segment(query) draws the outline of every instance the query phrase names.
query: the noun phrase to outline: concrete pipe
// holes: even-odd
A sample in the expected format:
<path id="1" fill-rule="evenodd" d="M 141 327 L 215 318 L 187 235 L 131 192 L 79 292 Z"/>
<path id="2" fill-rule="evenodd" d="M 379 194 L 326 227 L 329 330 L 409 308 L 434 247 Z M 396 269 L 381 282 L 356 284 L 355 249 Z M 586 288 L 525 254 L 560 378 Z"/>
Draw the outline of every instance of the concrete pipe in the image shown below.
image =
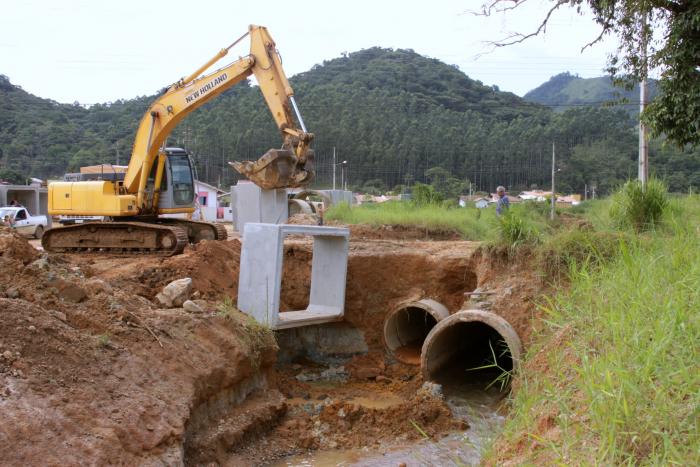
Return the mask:
<path id="1" fill-rule="evenodd" d="M 321 191 L 315 190 L 305 190 L 294 195 L 293 199 L 297 199 L 307 201 L 310 205 L 314 206 L 314 212 L 317 212 L 317 208 L 314 204 L 318 205 L 320 203 L 323 209 L 326 210 L 330 208 L 331 204 L 331 198 L 326 194 Z M 315 198 L 320 200 L 320 202 L 314 200 L 311 198 Z"/>
<path id="2" fill-rule="evenodd" d="M 498 315 L 480 310 L 467 310 L 458 312 L 439 322 L 426 337 L 421 350 L 421 371 L 425 381 L 445 381 L 465 378 L 471 380 L 487 379 L 506 371 L 516 370 L 521 357 L 522 345 L 519 336 L 507 321 Z"/>
<path id="3" fill-rule="evenodd" d="M 313 214 L 313 211 L 310 205 L 307 201 L 296 199 L 288 199 L 288 213 L 289 217 L 298 214 Z"/>
<path id="4" fill-rule="evenodd" d="M 431 299 L 423 299 L 402 304 L 389 313 L 384 322 L 384 338 L 385 344 L 390 353 L 398 360 L 404 363 L 416 365 L 420 364 L 420 352 L 425 338 L 438 322 L 449 316 L 449 312 L 445 306 Z"/>

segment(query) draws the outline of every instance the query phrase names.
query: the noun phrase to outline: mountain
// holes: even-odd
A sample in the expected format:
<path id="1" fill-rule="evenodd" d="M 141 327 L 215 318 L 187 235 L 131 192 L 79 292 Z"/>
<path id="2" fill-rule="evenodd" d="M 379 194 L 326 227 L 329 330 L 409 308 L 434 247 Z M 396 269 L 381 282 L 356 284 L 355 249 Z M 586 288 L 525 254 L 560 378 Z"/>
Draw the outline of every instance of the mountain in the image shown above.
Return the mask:
<path id="1" fill-rule="evenodd" d="M 411 50 L 371 48 L 328 60 L 290 79 L 307 128 L 315 134 L 317 186 L 331 185 L 334 149 L 339 161 L 348 161 L 345 173 L 350 186 L 360 190 L 383 190 L 421 181 L 449 185 L 453 191 L 467 190 L 471 182 L 474 189 L 488 191 L 502 184 L 514 191 L 535 186 L 548 186 L 551 170 L 551 149 L 554 142 L 561 171 L 557 185 L 564 191 L 583 191 L 584 185 L 596 184 L 598 193 L 604 194 L 635 173 L 636 135 L 626 112 L 599 106 L 575 106 L 560 113 L 469 78 L 456 67 L 420 55 Z M 0 74 L 0 170 L 17 172 L 25 176 L 58 177 L 85 164 L 127 162 L 137 125 L 155 95 L 84 108 L 78 105 L 62 104 L 32 96 Z M 256 159 L 270 148 L 279 146 L 281 139 L 258 88 L 244 81 L 186 117 L 172 133 L 167 144 L 184 147 L 191 153 L 200 180 L 226 187 L 239 178 L 226 161 Z M 652 168 L 672 180 L 678 190 L 700 185 L 700 153 L 671 153 L 661 145 L 651 145 L 661 156 L 652 155 Z"/>
<path id="2" fill-rule="evenodd" d="M 637 115 L 639 111 L 640 92 L 637 84 L 633 89 L 629 90 L 614 85 L 610 77 L 582 78 L 577 75 L 572 75 L 568 71 L 554 76 L 541 85 L 525 94 L 524 100 L 552 107 L 557 111 L 562 111 L 575 106 L 588 105 L 604 105 L 622 108 L 632 115 Z M 649 80 L 648 89 L 649 100 L 656 95 L 656 80 Z"/>

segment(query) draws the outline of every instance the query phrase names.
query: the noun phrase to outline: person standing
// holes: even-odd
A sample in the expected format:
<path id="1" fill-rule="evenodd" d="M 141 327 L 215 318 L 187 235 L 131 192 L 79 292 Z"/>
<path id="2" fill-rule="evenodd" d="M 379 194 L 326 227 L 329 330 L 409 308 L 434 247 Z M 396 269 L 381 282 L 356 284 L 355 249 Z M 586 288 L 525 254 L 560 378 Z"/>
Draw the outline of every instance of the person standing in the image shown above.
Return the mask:
<path id="1" fill-rule="evenodd" d="M 497 188 L 497 198 L 498 196 L 496 211 L 498 216 L 500 216 L 506 212 L 510 206 L 509 200 L 504 187 L 499 185 Z"/>

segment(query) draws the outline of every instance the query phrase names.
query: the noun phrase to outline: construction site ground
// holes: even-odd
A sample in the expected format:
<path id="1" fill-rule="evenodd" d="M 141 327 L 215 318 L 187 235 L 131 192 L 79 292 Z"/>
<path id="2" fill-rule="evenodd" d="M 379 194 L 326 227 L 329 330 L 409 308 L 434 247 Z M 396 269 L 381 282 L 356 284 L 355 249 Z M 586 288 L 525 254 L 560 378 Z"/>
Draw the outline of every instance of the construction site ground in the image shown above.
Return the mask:
<path id="1" fill-rule="evenodd" d="M 460 413 L 448 395 L 435 394 L 423 384 L 418 367 L 398 363 L 384 349 L 382 331 L 385 315 L 403 301 L 431 298 L 444 304 L 451 312 L 482 305 L 507 319 L 527 346 L 542 281 L 524 260 L 513 261 L 487 252 L 474 242 L 456 240 L 454 234 L 406 228 L 352 226 L 351 233 L 344 322 L 329 326 L 361 339 L 332 355 L 314 359 L 298 349 L 284 349 L 288 339 L 280 339 L 235 309 L 241 242 L 235 234 L 228 241 L 206 241 L 186 248 L 184 254 L 167 258 L 45 254 L 32 242 L 6 230 L 0 233 L 0 457 L 5 465 L 136 464 L 306 465 L 303 456 L 316 452 L 331 460 L 312 465 L 371 464 L 370 459 L 381 459 L 374 465 L 421 465 L 420 455 L 430 458 L 461 452 L 453 444 L 468 442 L 456 437 L 446 444 L 433 444 L 418 454 L 410 450 L 427 439 L 438 441 L 466 433 L 484 421 L 472 413 Z M 291 238 L 285 243 L 282 310 L 303 310 L 308 302 L 312 244 L 307 238 Z M 167 283 L 186 277 L 193 279 L 193 295 L 204 311 L 192 313 L 180 308 L 163 308 L 154 297 Z M 478 288 L 489 292 L 487 303 L 470 303 L 468 293 Z M 494 418 L 498 418 L 500 394 L 488 396 Z"/>

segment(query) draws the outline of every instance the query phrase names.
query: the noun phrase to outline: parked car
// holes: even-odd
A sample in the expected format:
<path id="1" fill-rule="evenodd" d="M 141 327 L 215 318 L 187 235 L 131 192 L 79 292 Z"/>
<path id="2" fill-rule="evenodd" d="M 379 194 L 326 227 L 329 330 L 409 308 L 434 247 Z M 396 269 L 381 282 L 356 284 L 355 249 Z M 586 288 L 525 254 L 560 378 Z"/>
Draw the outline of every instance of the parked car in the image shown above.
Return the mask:
<path id="1" fill-rule="evenodd" d="M 0 222 L 4 225 L 9 226 L 16 230 L 20 235 L 33 236 L 36 238 L 40 238 L 48 227 L 48 219 L 45 215 L 32 216 L 26 208 L 22 206 L 12 206 L 8 207 L 0 207 Z"/>

